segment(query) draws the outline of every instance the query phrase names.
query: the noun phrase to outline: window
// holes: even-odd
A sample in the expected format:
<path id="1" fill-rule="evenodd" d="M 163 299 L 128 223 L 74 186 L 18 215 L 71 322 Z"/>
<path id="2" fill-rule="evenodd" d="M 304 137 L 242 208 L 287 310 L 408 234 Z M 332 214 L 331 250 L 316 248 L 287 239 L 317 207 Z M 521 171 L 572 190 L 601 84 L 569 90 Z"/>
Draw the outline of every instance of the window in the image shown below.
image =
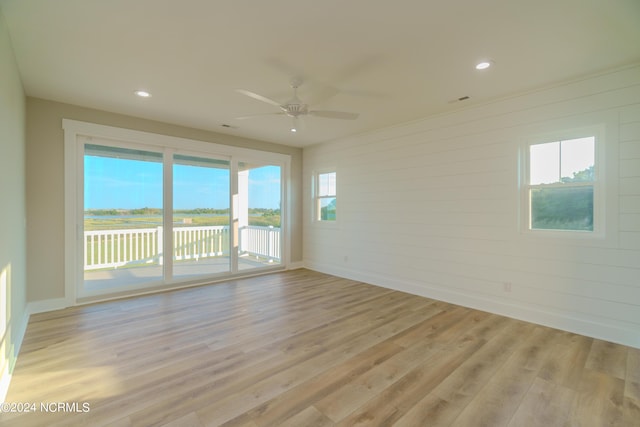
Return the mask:
<path id="1" fill-rule="evenodd" d="M 597 208 L 596 210 L 598 172 L 596 160 L 596 136 L 591 135 L 540 143 L 535 143 L 528 146 L 528 169 L 526 180 L 527 185 L 526 192 L 529 230 L 542 230 L 588 232 L 594 232 L 597 227 Z"/>
<path id="2" fill-rule="evenodd" d="M 336 221 L 336 172 L 328 172 L 326 173 L 318 173 L 316 177 L 315 219 L 318 221 Z"/>
<path id="3" fill-rule="evenodd" d="M 73 196 L 65 199 L 65 248 L 67 284 L 65 291 L 71 304 L 79 298 L 97 298 L 116 293 L 171 286 L 182 286 L 226 276 L 285 267 L 289 257 L 286 186 L 289 170 L 289 156 L 74 121 L 65 119 L 65 192 Z"/>

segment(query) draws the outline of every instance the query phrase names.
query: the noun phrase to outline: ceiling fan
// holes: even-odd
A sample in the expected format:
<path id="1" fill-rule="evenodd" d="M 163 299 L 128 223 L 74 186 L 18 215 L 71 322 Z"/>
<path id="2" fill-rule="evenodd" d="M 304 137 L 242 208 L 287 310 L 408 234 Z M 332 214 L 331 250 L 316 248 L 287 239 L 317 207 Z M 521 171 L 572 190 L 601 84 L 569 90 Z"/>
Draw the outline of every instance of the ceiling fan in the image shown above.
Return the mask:
<path id="1" fill-rule="evenodd" d="M 329 110 L 317 110 L 309 109 L 309 105 L 300 100 L 297 95 L 297 91 L 302 83 L 302 79 L 298 78 L 293 78 L 290 84 L 293 91 L 293 97 L 289 100 L 282 104 L 274 100 L 250 91 L 242 89 L 237 89 L 237 92 L 255 99 L 273 105 L 282 111 L 273 113 L 251 115 L 238 117 L 235 119 L 248 119 L 261 116 L 270 115 L 282 115 L 291 117 L 293 120 L 293 124 L 291 128 L 291 132 L 297 132 L 298 128 L 297 119 L 302 116 L 313 116 L 333 119 L 350 120 L 354 120 L 358 118 L 359 114 L 355 113 Z"/>

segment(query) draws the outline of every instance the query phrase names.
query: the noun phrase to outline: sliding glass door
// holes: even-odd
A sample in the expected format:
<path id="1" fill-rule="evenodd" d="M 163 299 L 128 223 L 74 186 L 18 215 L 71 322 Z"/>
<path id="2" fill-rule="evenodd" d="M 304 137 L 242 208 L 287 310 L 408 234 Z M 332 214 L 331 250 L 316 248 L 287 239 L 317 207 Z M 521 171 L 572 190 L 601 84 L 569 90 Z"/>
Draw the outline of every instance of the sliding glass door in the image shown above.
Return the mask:
<path id="1" fill-rule="evenodd" d="M 83 136 L 78 170 L 82 172 L 82 196 L 77 202 L 82 205 L 82 230 L 77 250 L 82 260 L 82 282 L 76 294 L 80 297 L 89 297 L 173 284 L 200 282 L 212 278 L 241 274 L 249 270 L 276 268 L 283 264 L 282 202 L 284 193 L 282 165 L 248 161 L 194 151 L 103 140 L 99 143 Z"/>
<path id="2" fill-rule="evenodd" d="M 198 276 L 228 273 L 231 269 L 230 258 L 230 161 L 213 158 L 175 154 L 173 158 L 173 277 L 177 279 L 197 278 Z"/>
<path id="3" fill-rule="evenodd" d="M 238 162 L 238 248 L 238 270 L 247 270 L 269 266 L 281 264 L 281 214 L 282 195 L 281 178 L 281 167 L 276 165 L 263 165 L 246 162 Z"/>
<path id="4" fill-rule="evenodd" d="M 101 145 L 85 144 L 84 149 L 84 230 L 82 243 L 84 278 L 84 290 L 90 293 L 108 291 L 116 287 L 128 286 L 152 282 L 160 282 L 163 278 L 163 259 L 161 239 L 163 228 L 163 155 L 157 152 Z"/>

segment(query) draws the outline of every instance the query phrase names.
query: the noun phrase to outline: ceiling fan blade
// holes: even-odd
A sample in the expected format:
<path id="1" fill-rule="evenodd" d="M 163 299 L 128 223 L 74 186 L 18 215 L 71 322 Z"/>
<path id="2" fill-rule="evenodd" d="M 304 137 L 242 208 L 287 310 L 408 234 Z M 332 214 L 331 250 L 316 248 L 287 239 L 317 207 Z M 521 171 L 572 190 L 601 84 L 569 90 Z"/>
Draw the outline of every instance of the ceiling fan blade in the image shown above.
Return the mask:
<path id="1" fill-rule="evenodd" d="M 308 112 L 309 115 L 320 117 L 336 119 L 350 120 L 354 120 L 360 117 L 358 113 L 345 112 L 335 111 L 317 110 L 313 110 Z"/>
<path id="2" fill-rule="evenodd" d="M 236 89 L 237 92 L 245 95 L 257 100 L 270 104 L 279 108 L 282 108 L 281 104 L 271 99 L 255 93 L 247 90 L 241 89 Z"/>
<path id="3" fill-rule="evenodd" d="M 285 115 L 285 113 L 283 112 L 280 112 L 276 113 L 269 113 L 257 114 L 235 117 L 236 120 L 242 120 L 260 117 L 266 116 L 279 115 Z"/>

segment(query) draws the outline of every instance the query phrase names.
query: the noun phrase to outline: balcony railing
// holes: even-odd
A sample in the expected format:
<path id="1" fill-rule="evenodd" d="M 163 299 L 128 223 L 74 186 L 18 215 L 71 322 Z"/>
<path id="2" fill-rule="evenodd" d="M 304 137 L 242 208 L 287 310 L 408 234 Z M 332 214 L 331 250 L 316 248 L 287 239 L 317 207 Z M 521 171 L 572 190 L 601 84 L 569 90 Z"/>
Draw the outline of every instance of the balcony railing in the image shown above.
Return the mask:
<path id="1" fill-rule="evenodd" d="M 133 229 L 84 231 L 84 271 L 107 268 L 115 268 L 132 265 L 163 264 L 162 244 L 163 238 L 163 227 Z M 173 259 L 177 261 L 194 260 L 223 256 L 229 256 L 229 246 L 230 230 L 229 226 L 203 226 L 199 227 L 173 227 Z M 280 243 L 280 228 L 259 226 L 245 226 L 239 228 L 239 254 L 259 257 L 272 261 L 281 261 Z"/>

